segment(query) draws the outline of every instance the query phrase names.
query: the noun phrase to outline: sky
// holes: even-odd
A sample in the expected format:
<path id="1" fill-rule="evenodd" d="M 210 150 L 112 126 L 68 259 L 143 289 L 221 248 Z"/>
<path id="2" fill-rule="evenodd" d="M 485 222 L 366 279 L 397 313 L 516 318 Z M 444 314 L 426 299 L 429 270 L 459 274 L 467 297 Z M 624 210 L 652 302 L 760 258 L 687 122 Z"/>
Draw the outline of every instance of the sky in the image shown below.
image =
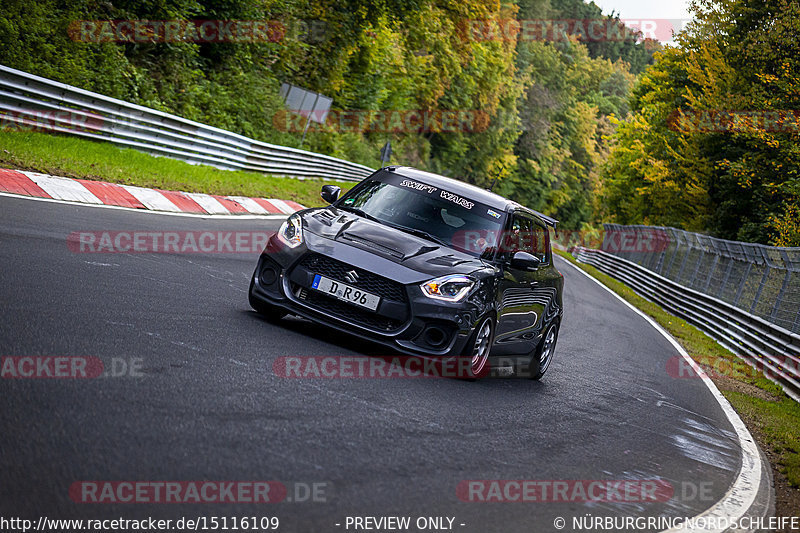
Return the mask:
<path id="1" fill-rule="evenodd" d="M 608 14 L 612 11 L 619 12 L 621 18 L 640 19 L 686 19 L 691 17 L 688 10 L 689 0 L 594 0 L 594 2 L 602 8 L 603 12 Z"/>
<path id="2" fill-rule="evenodd" d="M 690 0 L 593 0 L 601 8 L 604 14 L 609 14 L 613 11 L 618 13 L 621 20 L 643 21 L 647 20 L 656 21 L 665 19 L 686 21 L 692 18 L 688 10 Z M 663 32 L 659 30 L 657 39 L 663 42 L 671 42 L 671 39 L 664 38 Z M 658 24 L 658 28 L 663 28 L 664 24 Z M 635 24 L 629 24 L 625 25 L 639 27 Z"/>

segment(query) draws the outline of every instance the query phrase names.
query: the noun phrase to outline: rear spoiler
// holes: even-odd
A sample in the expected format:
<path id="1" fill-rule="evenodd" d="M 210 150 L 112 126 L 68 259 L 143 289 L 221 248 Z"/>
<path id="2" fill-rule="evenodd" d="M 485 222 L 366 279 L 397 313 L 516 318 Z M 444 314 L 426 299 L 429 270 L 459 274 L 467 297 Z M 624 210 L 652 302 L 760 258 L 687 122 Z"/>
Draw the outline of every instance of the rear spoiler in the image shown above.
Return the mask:
<path id="1" fill-rule="evenodd" d="M 543 220 L 542 221 L 556 229 L 557 225 L 559 221 L 553 218 L 536 211 L 533 211 L 533 213 Z"/>

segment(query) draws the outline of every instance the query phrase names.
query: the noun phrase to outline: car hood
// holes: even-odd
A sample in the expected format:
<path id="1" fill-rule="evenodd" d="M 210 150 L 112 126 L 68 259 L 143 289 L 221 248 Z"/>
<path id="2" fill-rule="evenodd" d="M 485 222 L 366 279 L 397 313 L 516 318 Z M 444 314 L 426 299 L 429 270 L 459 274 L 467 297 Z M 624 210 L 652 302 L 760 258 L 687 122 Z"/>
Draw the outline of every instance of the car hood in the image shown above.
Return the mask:
<path id="1" fill-rule="evenodd" d="M 304 230 L 322 237 L 367 251 L 407 268 L 423 273 L 432 277 L 449 274 L 473 274 L 481 270 L 492 271 L 494 267 L 477 258 L 449 247 L 442 246 L 425 238 L 416 236 L 380 223 L 372 221 L 347 211 L 331 207 L 303 213 Z"/>

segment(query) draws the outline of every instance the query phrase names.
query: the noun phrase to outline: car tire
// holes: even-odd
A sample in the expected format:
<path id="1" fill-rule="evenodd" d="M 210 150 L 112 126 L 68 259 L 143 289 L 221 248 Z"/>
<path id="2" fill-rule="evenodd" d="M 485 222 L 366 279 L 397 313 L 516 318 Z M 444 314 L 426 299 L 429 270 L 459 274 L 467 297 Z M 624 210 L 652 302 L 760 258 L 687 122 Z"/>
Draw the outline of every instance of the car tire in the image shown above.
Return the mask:
<path id="1" fill-rule="evenodd" d="M 490 372 L 489 363 L 489 357 L 494 340 L 496 326 L 494 316 L 492 315 L 486 315 L 479 323 L 469 341 L 465 349 L 464 357 L 469 358 L 469 364 L 465 365 L 466 373 L 465 379 L 472 381 L 478 379 L 488 376 Z"/>
<path id="2" fill-rule="evenodd" d="M 554 320 L 547 327 L 541 342 L 534 351 L 529 362 L 529 378 L 535 380 L 540 380 L 550 366 L 556 347 L 560 325 L 558 321 Z"/>
<path id="3" fill-rule="evenodd" d="M 258 313 L 270 322 L 277 322 L 287 314 L 284 310 L 261 301 L 255 297 L 253 293 L 254 289 L 254 279 L 252 277 L 248 293 L 250 306 Z"/>

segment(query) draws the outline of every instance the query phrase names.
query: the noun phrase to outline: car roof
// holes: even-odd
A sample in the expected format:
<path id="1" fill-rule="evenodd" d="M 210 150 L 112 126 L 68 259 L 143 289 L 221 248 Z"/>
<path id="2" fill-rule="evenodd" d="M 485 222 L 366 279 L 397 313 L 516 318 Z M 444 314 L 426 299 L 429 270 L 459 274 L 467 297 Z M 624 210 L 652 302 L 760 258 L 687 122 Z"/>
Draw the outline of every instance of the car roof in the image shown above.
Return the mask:
<path id="1" fill-rule="evenodd" d="M 497 194 L 468 183 L 411 167 L 399 166 L 389 166 L 380 170 L 394 173 L 444 189 L 457 194 L 462 194 L 470 199 L 475 200 L 495 209 L 499 209 L 505 212 L 511 212 L 515 210 L 521 210 L 540 218 L 546 223 L 555 227 L 558 221 Z"/>
<path id="2" fill-rule="evenodd" d="M 435 186 L 457 194 L 462 194 L 470 199 L 475 200 L 494 208 L 506 211 L 518 204 L 507 199 L 499 195 L 473 185 L 454 179 L 409 167 L 399 167 L 392 166 L 382 169 L 407 177 L 419 180 L 427 184 Z"/>

